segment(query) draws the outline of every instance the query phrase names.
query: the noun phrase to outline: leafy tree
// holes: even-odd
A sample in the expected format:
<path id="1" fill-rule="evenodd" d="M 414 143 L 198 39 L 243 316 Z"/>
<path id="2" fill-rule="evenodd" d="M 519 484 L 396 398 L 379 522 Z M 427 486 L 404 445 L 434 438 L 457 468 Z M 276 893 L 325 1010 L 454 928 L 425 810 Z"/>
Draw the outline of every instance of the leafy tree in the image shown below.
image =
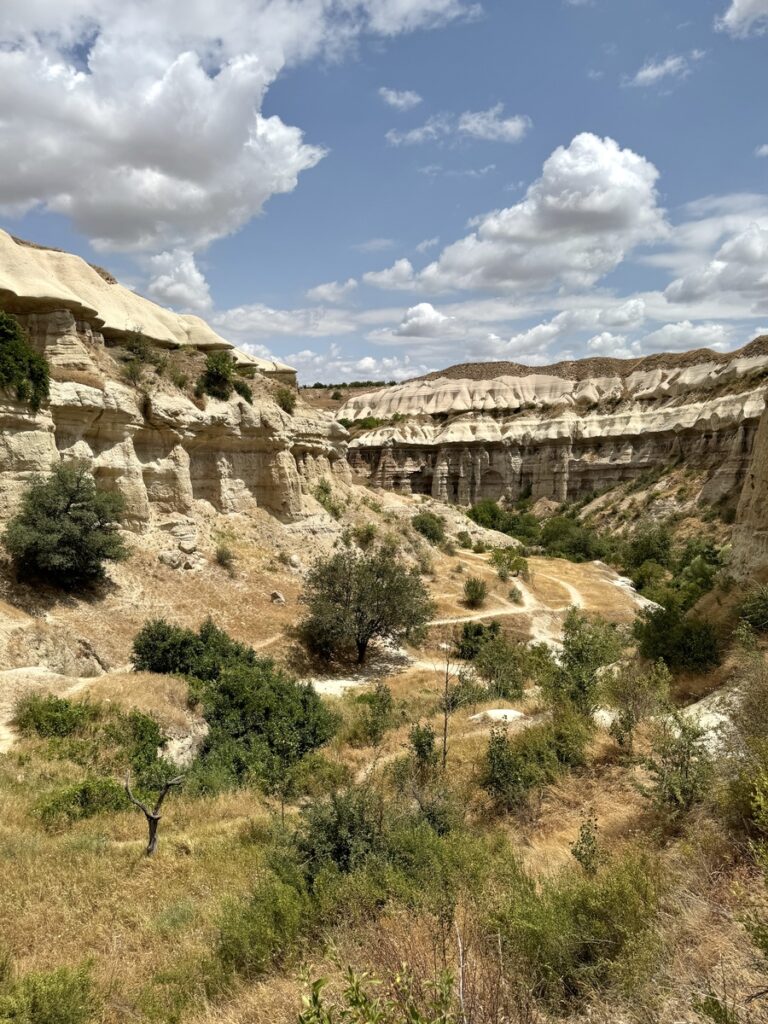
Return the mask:
<path id="1" fill-rule="evenodd" d="M 435 610 L 416 568 L 407 569 L 390 546 L 383 545 L 363 553 L 347 549 L 316 561 L 308 573 L 303 601 L 308 607 L 308 615 L 300 625 L 300 634 L 311 650 L 325 658 L 355 656 L 358 664 L 364 663 L 370 643 L 375 640 L 398 642 L 417 639 Z"/>
<path id="2" fill-rule="evenodd" d="M 455 643 L 456 649 L 456 657 L 465 660 L 471 660 L 475 659 L 485 641 L 500 634 L 500 623 L 496 620 L 492 620 L 487 624 L 480 622 L 468 622 L 463 624 L 461 635 Z"/>
<path id="3" fill-rule="evenodd" d="M 572 703 L 580 713 L 590 715 L 598 705 L 599 669 L 619 659 L 622 649 L 622 639 L 615 626 L 606 622 L 598 616 L 588 616 L 572 606 L 567 613 L 563 628 L 563 647 L 559 667 L 544 684 L 549 693 L 550 698 L 556 702 L 566 700 Z"/>
<path id="4" fill-rule="evenodd" d="M 207 681 L 217 680 L 224 669 L 234 665 L 256 665 L 259 661 L 253 649 L 234 640 L 214 624 L 210 616 L 202 624 L 198 632 L 171 624 L 162 619 L 148 620 L 134 638 L 132 658 L 135 670 L 167 674 L 175 674 Z"/>
<path id="5" fill-rule="evenodd" d="M 564 557 L 577 562 L 598 559 L 604 557 L 606 550 L 605 543 L 593 529 L 585 526 L 575 519 L 568 516 L 560 516 L 549 519 L 541 529 L 541 543 L 549 554 Z"/>
<path id="6" fill-rule="evenodd" d="M 47 479 L 36 477 L 23 497 L 20 510 L 8 525 L 3 541 L 21 575 L 40 578 L 63 588 L 76 589 L 104 579 L 104 562 L 124 560 L 128 555 L 125 544 L 117 529 L 122 517 L 124 503 L 121 495 L 98 488 L 93 478 L 84 466 L 59 463 Z"/>
<path id="7" fill-rule="evenodd" d="M 7 389 L 13 391 L 17 400 L 28 404 L 34 413 L 49 399 L 49 368 L 47 360 L 32 347 L 15 317 L 0 311 L 0 389 Z"/>
<path id="8" fill-rule="evenodd" d="M 671 594 L 667 607 L 645 609 L 636 619 L 633 628 L 641 656 L 651 660 L 662 659 L 670 669 L 704 671 L 720 663 L 721 655 L 721 644 L 715 628 L 705 620 L 685 617 L 679 600 Z"/>
<path id="9" fill-rule="evenodd" d="M 640 723 L 658 712 L 667 705 L 669 700 L 670 674 L 664 662 L 660 660 L 646 670 L 635 663 L 622 667 L 619 671 L 605 674 L 602 687 L 603 698 L 608 705 L 616 711 L 617 716 L 609 730 L 620 746 L 626 748 L 631 754 L 635 732 Z"/>
<path id="10" fill-rule="evenodd" d="M 712 762 L 707 746 L 706 731 L 696 720 L 677 712 L 659 725 L 652 744 L 652 756 L 645 762 L 651 777 L 651 784 L 643 790 L 659 808 L 678 815 L 689 810 L 706 795 L 712 775 Z"/>
<path id="11" fill-rule="evenodd" d="M 518 698 L 522 696 L 525 683 L 528 677 L 529 661 L 525 644 L 511 642 L 500 634 L 486 640 L 481 646 L 474 661 L 474 667 L 477 674 L 487 685 L 490 695 L 508 700 Z"/>
<path id="12" fill-rule="evenodd" d="M 665 568 L 670 566 L 672 551 L 672 536 L 668 527 L 664 525 L 653 525 L 637 530 L 627 543 L 624 555 L 625 566 L 630 570 L 636 570 L 646 562 L 653 562 Z"/>

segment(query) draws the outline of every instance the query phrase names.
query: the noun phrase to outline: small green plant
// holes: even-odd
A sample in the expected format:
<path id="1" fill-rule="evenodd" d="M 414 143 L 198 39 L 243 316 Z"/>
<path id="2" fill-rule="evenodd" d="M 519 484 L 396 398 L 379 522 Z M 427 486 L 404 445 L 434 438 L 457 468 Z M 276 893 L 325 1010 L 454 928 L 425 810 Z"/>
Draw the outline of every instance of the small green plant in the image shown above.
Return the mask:
<path id="1" fill-rule="evenodd" d="M 387 731 L 394 723 L 394 702 L 390 688 L 383 682 L 379 681 L 372 692 L 360 694 L 356 699 L 356 703 L 358 714 L 352 729 L 350 740 L 354 745 L 368 745 L 375 746 L 379 744 Z"/>
<path id="2" fill-rule="evenodd" d="M 283 411 L 290 415 L 294 413 L 296 405 L 297 397 L 294 391 L 285 386 L 281 386 L 276 389 L 274 397 L 277 404 Z"/>
<path id="3" fill-rule="evenodd" d="M 11 390 L 19 402 L 25 402 L 35 413 L 48 401 L 50 384 L 49 366 L 47 360 L 33 348 L 15 317 L 0 310 L 0 390 Z"/>
<path id="4" fill-rule="evenodd" d="M 570 849 L 573 856 L 588 876 L 593 877 L 597 874 L 598 869 L 604 858 L 599 843 L 597 820 L 593 817 L 589 817 L 581 823 L 578 836 Z"/>
<path id="5" fill-rule="evenodd" d="M 745 621 L 757 632 L 768 632 L 768 585 L 764 584 L 755 587 L 750 591 L 739 609 L 741 618 Z"/>
<path id="6" fill-rule="evenodd" d="M 24 975 L 17 981 L 0 987 L 0 1022 L 11 1024 L 89 1024 L 96 1021 L 100 1006 L 88 968 L 84 966 L 76 969 L 62 967 L 49 972 L 35 972 Z"/>
<path id="7" fill-rule="evenodd" d="M 252 404 L 253 400 L 253 394 L 250 385 L 242 377 L 236 376 L 232 380 L 232 385 L 236 393 L 245 400 L 248 404 Z"/>
<path id="8" fill-rule="evenodd" d="M 110 778 L 90 778 L 56 791 L 42 799 L 37 806 L 37 813 L 46 828 L 52 830 L 64 827 L 74 822 L 100 814 L 125 810 L 129 806 L 123 787 Z"/>
<path id="9" fill-rule="evenodd" d="M 189 384 L 189 379 L 188 375 L 176 369 L 172 369 L 169 376 L 172 384 L 181 391 L 185 391 Z"/>
<path id="10" fill-rule="evenodd" d="M 509 600 L 518 605 L 522 604 L 524 601 L 524 594 L 520 587 L 515 585 L 510 590 L 508 594 Z"/>
<path id="11" fill-rule="evenodd" d="M 125 364 L 123 368 L 123 379 L 134 386 L 140 386 L 143 381 L 144 364 L 138 359 L 131 357 Z"/>
<path id="12" fill-rule="evenodd" d="M 342 401 L 344 397 L 343 393 L 340 390 L 336 389 L 331 393 L 331 400 L 336 401 Z"/>
<path id="13" fill-rule="evenodd" d="M 473 544 L 471 536 L 468 531 L 464 530 L 458 532 L 456 539 L 459 546 L 465 549 L 470 550 Z"/>
<path id="14" fill-rule="evenodd" d="M 19 700 L 15 708 L 14 723 L 21 734 L 26 736 L 35 735 L 42 738 L 67 737 L 81 730 L 98 717 L 99 707 L 86 701 L 77 702 L 51 695 L 29 694 Z"/>
<path id="15" fill-rule="evenodd" d="M 367 523 L 362 525 L 352 528 L 352 536 L 355 541 L 363 550 L 367 550 L 375 540 L 378 532 L 374 523 Z"/>
<path id="16" fill-rule="evenodd" d="M 663 661 L 659 661 L 646 670 L 634 662 L 615 671 L 606 673 L 602 682 L 602 693 L 604 702 L 616 711 L 616 717 L 610 727 L 610 732 L 620 746 L 631 754 L 636 730 L 643 721 L 658 713 L 668 705 L 671 677 Z"/>
<path id="17" fill-rule="evenodd" d="M 313 489 L 312 493 L 315 498 L 333 518 L 338 519 L 341 517 L 343 510 L 342 505 L 333 497 L 333 490 L 331 485 L 327 478 L 321 478 Z"/>
<path id="18" fill-rule="evenodd" d="M 468 622 L 463 624 L 461 634 L 455 642 L 456 657 L 465 660 L 474 660 L 485 642 L 489 639 L 500 636 L 500 622 L 493 620 L 486 624 L 481 622 Z"/>
<path id="19" fill-rule="evenodd" d="M 445 530 L 443 518 L 431 512 L 425 511 L 419 513 L 412 518 L 411 523 L 413 528 L 433 544 L 438 544 L 444 541 L 445 537 Z"/>
<path id="20" fill-rule="evenodd" d="M 227 571 L 230 575 L 234 575 L 234 570 L 236 559 L 235 553 L 230 547 L 225 544 L 218 544 L 215 550 L 215 558 L 216 564 Z"/>
<path id="21" fill-rule="evenodd" d="M 226 351 L 213 351 L 207 355 L 205 369 L 198 379 L 195 390 L 195 394 L 200 397 L 206 394 L 214 398 L 225 401 L 229 399 L 234 389 L 234 383 L 236 372 L 236 362 L 230 353 Z"/>
<path id="22" fill-rule="evenodd" d="M 676 711 L 657 727 L 652 744 L 652 756 L 645 761 L 651 780 L 650 785 L 642 788 L 643 793 L 652 800 L 660 810 L 676 815 L 687 812 L 707 794 L 712 777 L 712 761 L 707 746 L 706 731 L 693 719 Z"/>
<path id="23" fill-rule="evenodd" d="M 488 592 L 487 583 L 479 577 L 471 576 L 464 583 L 463 591 L 465 604 L 470 608 L 474 609 L 482 607 L 486 600 Z"/>

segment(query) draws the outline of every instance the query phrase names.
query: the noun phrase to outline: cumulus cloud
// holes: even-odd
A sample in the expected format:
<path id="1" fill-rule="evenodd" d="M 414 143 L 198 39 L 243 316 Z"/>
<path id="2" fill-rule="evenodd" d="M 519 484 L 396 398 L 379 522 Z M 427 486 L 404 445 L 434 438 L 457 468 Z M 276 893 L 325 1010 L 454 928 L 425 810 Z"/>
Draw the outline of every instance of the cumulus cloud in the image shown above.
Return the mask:
<path id="1" fill-rule="evenodd" d="M 485 111 L 466 111 L 457 117 L 445 113 L 433 115 L 422 125 L 406 131 L 391 129 L 386 134 L 386 139 L 393 146 L 409 146 L 442 141 L 448 138 L 468 138 L 486 141 L 509 143 L 519 142 L 528 132 L 532 123 L 529 117 L 522 115 L 503 116 L 503 103 L 499 103 Z"/>
<path id="2" fill-rule="evenodd" d="M 422 241 L 416 245 L 416 251 L 422 254 L 437 246 L 440 240 L 438 235 L 436 236 Z"/>
<path id="3" fill-rule="evenodd" d="M 337 383 L 358 379 L 393 380 L 404 380 L 421 375 L 435 368 L 432 364 L 412 361 L 410 355 L 378 357 L 367 355 L 361 357 L 344 351 L 339 344 L 331 344 L 324 352 L 309 348 L 279 357 L 298 369 L 299 380 L 306 383 L 317 381 L 328 383 Z"/>
<path id="4" fill-rule="evenodd" d="M 202 313 L 210 310 L 212 303 L 207 283 L 204 276 L 197 266 L 193 253 L 186 250 L 176 250 L 169 252 L 164 252 L 151 258 L 149 262 L 153 275 L 148 288 L 149 295 L 158 302 L 169 305 L 177 309 Z"/>
<path id="5" fill-rule="evenodd" d="M 614 358 L 630 358 L 637 355 L 637 351 L 627 344 L 626 336 L 613 333 L 609 331 L 604 331 L 589 339 L 586 344 L 587 354 L 591 356 L 596 355 L 602 355 Z"/>
<path id="6" fill-rule="evenodd" d="M 352 291 L 357 288 L 357 282 L 354 278 L 350 277 L 347 281 L 343 282 L 334 281 L 321 284 L 309 289 L 306 294 L 310 300 L 334 304 L 343 301 L 348 295 Z"/>
<path id="7" fill-rule="evenodd" d="M 709 263 L 672 282 L 665 291 L 665 295 L 670 302 L 694 302 L 722 295 L 734 295 L 745 301 L 751 311 L 756 312 L 768 309 L 768 219 L 762 223 L 754 222 L 746 229 L 730 237 L 723 243 Z"/>
<path id="8" fill-rule="evenodd" d="M 755 151 L 755 155 L 760 158 L 768 157 L 768 143 L 761 145 L 757 147 Z"/>
<path id="9" fill-rule="evenodd" d="M 360 252 L 369 253 L 383 251 L 392 248 L 395 243 L 393 239 L 387 238 L 373 238 L 357 244 L 353 248 Z"/>
<path id="10" fill-rule="evenodd" d="M 677 55 L 671 55 L 663 59 L 648 60 L 632 78 L 625 80 L 625 84 L 637 87 L 646 87 L 653 86 L 670 79 L 681 79 L 689 76 L 692 69 L 692 62 L 700 60 L 706 55 L 701 51 L 695 49 L 689 56 Z"/>
<path id="11" fill-rule="evenodd" d="M 453 289 L 548 288 L 556 286 L 589 287 L 620 264 L 630 250 L 638 245 L 662 239 L 668 230 L 656 193 L 657 170 L 652 163 L 629 149 L 622 149 L 614 140 L 585 133 L 575 137 L 568 147 L 560 147 L 546 160 L 541 177 L 530 186 L 522 202 L 478 218 L 473 233 L 445 248 L 437 259 L 416 275 L 408 260 L 399 260 L 390 269 L 365 275 L 366 282 L 382 287 L 423 288 L 434 293 Z"/>
<path id="12" fill-rule="evenodd" d="M 454 319 L 441 313 L 427 301 L 416 305 L 407 310 L 401 323 L 393 332 L 396 336 L 405 337 L 438 337 L 445 334 Z"/>
<path id="13" fill-rule="evenodd" d="M 322 54 L 336 58 L 363 32 L 388 35 L 439 25 L 477 10 L 462 0 L 230 0 L 225 6 L 174 0 L 151 4 L 141 0 L 4 0 L 0 13 L 0 112 L 4 143 L 0 156 L 0 209 L 19 214 L 36 207 L 66 215 L 97 247 L 152 253 L 174 250 L 193 251 L 239 228 L 260 211 L 270 196 L 294 190 L 300 173 L 318 164 L 325 150 L 304 140 L 301 130 L 261 111 L 264 95 L 284 66 Z"/>
<path id="14" fill-rule="evenodd" d="M 644 352 L 668 352 L 685 351 L 701 347 L 712 348 L 716 350 L 728 350 L 733 336 L 731 329 L 725 325 L 717 323 L 694 324 L 688 320 L 682 322 L 666 325 L 644 336 L 638 343 L 639 349 Z"/>
<path id="15" fill-rule="evenodd" d="M 340 311 L 320 307 L 288 310 L 276 309 L 260 303 L 256 303 L 232 308 L 215 314 L 209 319 L 213 326 L 225 337 L 234 341 L 250 342 L 253 338 L 269 338 L 277 335 L 291 337 L 314 337 L 319 338 L 352 333 L 356 328 L 355 321 Z"/>
<path id="16" fill-rule="evenodd" d="M 762 32 L 768 28 L 768 0 L 731 0 L 730 5 L 722 17 L 717 20 L 716 24 L 719 29 L 727 32 L 736 37 L 745 37 L 753 31 Z"/>
<path id="17" fill-rule="evenodd" d="M 417 92 L 410 90 L 406 90 L 400 91 L 385 87 L 381 87 L 378 91 L 379 97 L 389 106 L 400 111 L 409 111 L 422 102 L 422 98 Z"/>

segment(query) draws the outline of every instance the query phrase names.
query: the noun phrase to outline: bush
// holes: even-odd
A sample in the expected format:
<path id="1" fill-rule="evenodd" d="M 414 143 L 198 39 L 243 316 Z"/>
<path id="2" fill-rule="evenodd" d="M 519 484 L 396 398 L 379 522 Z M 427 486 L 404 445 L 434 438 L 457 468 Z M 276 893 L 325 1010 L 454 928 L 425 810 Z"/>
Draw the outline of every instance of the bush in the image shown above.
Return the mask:
<path id="1" fill-rule="evenodd" d="M 358 710 L 358 714 L 349 739 L 353 744 L 364 745 L 379 745 L 385 733 L 393 724 L 394 703 L 390 688 L 384 683 L 379 681 L 372 692 L 360 694 L 355 698 L 355 703 Z"/>
<path id="2" fill-rule="evenodd" d="M 202 680 L 217 680 L 225 668 L 235 665 L 255 665 L 260 662 L 253 649 L 232 639 L 209 618 L 203 622 L 198 632 L 170 624 L 163 619 L 148 620 L 134 638 L 132 649 L 132 659 L 135 670 L 166 674 L 175 674 Z"/>
<path id="3" fill-rule="evenodd" d="M 486 582 L 478 577 L 470 577 L 465 581 L 463 589 L 464 599 L 467 606 L 474 609 L 480 607 L 484 604 L 487 597 L 488 590 Z"/>
<path id="4" fill-rule="evenodd" d="M 50 972 L 39 972 L 29 973 L 13 984 L 0 988 L 0 1022 L 10 1024 L 88 1024 L 96 1019 L 100 1009 L 88 968 L 84 966 L 76 969 L 62 967 Z"/>
<path id="5" fill-rule="evenodd" d="M 674 815 L 687 812 L 706 795 L 712 776 L 712 764 L 706 741 L 706 731 L 693 719 L 677 711 L 657 727 L 652 743 L 652 756 L 644 761 L 652 779 L 650 785 L 643 788 L 643 792 L 661 809 Z"/>
<path id="6" fill-rule="evenodd" d="M 299 1016 L 297 1024 L 388 1024 L 451 1024 L 455 1020 L 452 978 L 447 974 L 441 974 L 437 981 L 422 985 L 417 983 L 408 964 L 403 964 L 402 968 L 386 987 L 394 993 L 392 997 L 380 995 L 380 980 L 367 974 L 357 975 L 348 967 L 346 974 L 346 986 L 339 999 L 329 1004 L 323 994 L 327 979 L 319 979 L 312 983 L 310 995 L 304 998 L 304 1009 Z"/>
<path id="7" fill-rule="evenodd" d="M 282 410 L 291 416 L 295 410 L 297 399 L 295 392 L 285 386 L 281 386 L 276 389 L 274 395 L 275 401 Z"/>
<path id="8" fill-rule="evenodd" d="M 510 738 L 504 728 L 493 729 L 481 769 L 480 785 L 492 798 L 497 808 L 503 811 L 517 810 L 524 806 L 532 790 L 539 788 L 551 782 L 556 778 L 559 768 L 556 755 L 551 742 L 551 729 L 545 724 L 533 726 Z"/>
<path id="9" fill-rule="evenodd" d="M 468 531 L 458 531 L 456 539 L 459 546 L 464 549 L 471 549 L 473 544 L 471 536 Z"/>
<path id="10" fill-rule="evenodd" d="M 513 548 L 497 548 L 492 551 L 490 558 L 491 563 L 496 569 L 500 579 L 506 581 L 511 576 L 518 576 L 525 580 L 529 578 L 529 569 L 527 560 Z"/>
<path id="11" fill-rule="evenodd" d="M 304 864 L 308 879 L 313 880 L 327 865 L 333 865 L 344 874 L 361 866 L 372 853 L 384 849 L 384 810 L 381 798 L 368 787 L 353 786 L 329 796 L 327 800 L 313 804 L 303 810 L 301 824 L 296 839 L 300 862 Z"/>
<path id="12" fill-rule="evenodd" d="M 481 644 L 474 661 L 475 673 L 486 683 L 489 695 L 507 700 L 517 699 L 522 696 L 525 683 L 529 676 L 529 660 L 527 647 L 523 644 L 508 641 L 503 635 L 499 634 L 486 640 Z"/>
<path id="13" fill-rule="evenodd" d="M 486 640 L 499 636 L 501 627 L 498 621 L 492 620 L 487 625 L 481 622 L 468 622 L 463 624 L 461 635 L 456 644 L 456 657 L 465 660 L 474 660 Z"/>
<path id="14" fill-rule="evenodd" d="M 377 535 L 377 527 L 372 523 L 367 523 L 363 525 L 352 528 L 352 536 L 357 544 L 364 550 L 367 550 L 375 540 Z"/>
<path id="15" fill-rule="evenodd" d="M 122 376 L 124 380 L 137 388 L 143 382 L 143 374 L 144 368 L 142 362 L 136 358 L 131 358 L 124 364 Z"/>
<path id="16" fill-rule="evenodd" d="M 293 886 L 271 874 L 260 879 L 257 887 L 247 902 L 238 901 L 227 904 L 220 924 L 215 953 L 219 962 L 228 973 L 236 973 L 247 979 L 257 978 L 282 961 L 295 945 L 304 927 L 307 910 L 306 897 Z"/>
<path id="17" fill-rule="evenodd" d="M 34 413 L 49 400 L 49 368 L 47 360 L 32 347 L 15 317 L 0 310 L 0 389 L 12 391 L 19 402 L 26 403 Z"/>
<path id="18" fill-rule="evenodd" d="M 364 553 L 347 549 L 315 562 L 307 576 L 302 600 L 308 607 L 308 614 L 299 627 L 299 632 L 310 650 L 325 659 L 355 657 L 358 664 L 364 663 L 370 642 L 377 640 L 398 643 L 419 638 L 434 609 L 416 568 L 409 569 L 400 561 L 391 547 L 383 545 Z"/>
<path id="19" fill-rule="evenodd" d="M 99 713 L 99 707 L 86 701 L 76 702 L 50 695 L 29 694 L 18 701 L 15 707 L 14 722 L 20 733 L 25 736 L 36 735 L 43 738 L 66 737 L 81 730 L 86 725 L 95 720 Z"/>
<path id="20" fill-rule="evenodd" d="M 419 513 L 412 518 L 411 523 L 414 529 L 422 535 L 433 544 L 440 544 L 445 538 L 445 529 L 443 519 L 437 515 L 427 511 Z"/>
<path id="21" fill-rule="evenodd" d="M 505 898 L 491 916 L 492 930 L 498 933 L 511 962 L 516 963 L 532 993 L 559 1013 L 615 985 L 624 987 L 645 968 L 648 972 L 657 956 L 652 928 L 659 905 L 661 886 L 656 865 L 645 856 L 630 853 L 599 868 L 593 875 L 572 871 L 538 881 L 514 865 L 508 873 Z"/>
<path id="22" fill-rule="evenodd" d="M 669 702 L 670 674 L 663 661 L 658 661 L 646 671 L 636 663 L 621 667 L 618 671 L 605 674 L 601 687 L 603 701 L 616 712 L 616 717 L 610 727 L 610 732 L 620 746 L 632 751 L 635 731 L 642 722 L 667 707 Z"/>
<path id="23" fill-rule="evenodd" d="M 704 671 L 717 665 L 721 659 L 721 643 L 715 628 L 709 623 L 701 619 L 684 617 L 680 604 L 673 599 L 667 608 L 646 608 L 635 620 L 633 631 L 638 643 L 639 653 L 645 658 L 655 661 L 661 659 L 672 670 Z"/>
<path id="24" fill-rule="evenodd" d="M 110 778 L 89 778 L 56 791 L 45 797 L 37 804 L 36 811 L 44 826 L 49 829 L 61 828 L 76 822 L 99 814 L 125 810 L 130 806 L 123 787 Z"/>
<path id="25" fill-rule="evenodd" d="M 334 499 L 332 487 L 330 483 L 326 478 L 322 478 L 313 489 L 312 493 L 315 498 L 332 517 L 336 519 L 340 518 L 343 510 L 341 504 Z"/>
<path id="26" fill-rule="evenodd" d="M 21 576 L 39 578 L 65 589 L 77 589 L 104 579 L 104 562 L 124 560 L 129 555 L 117 528 L 122 518 L 124 503 L 120 494 L 99 489 L 90 473 L 83 467 L 59 463 L 47 479 L 36 477 L 23 496 L 20 510 L 10 522 L 3 537 L 3 542 Z"/>
<path id="27" fill-rule="evenodd" d="M 551 701 L 558 703 L 564 700 L 570 702 L 583 714 L 589 715 L 596 709 L 598 702 L 599 670 L 619 658 L 623 648 L 622 639 L 615 626 L 604 621 L 598 616 L 588 616 L 572 607 L 567 613 L 563 628 L 563 646 L 559 667 L 543 683 Z"/>
<path id="28" fill-rule="evenodd" d="M 232 549 L 223 543 L 216 546 L 215 555 L 215 560 L 218 565 L 226 570 L 230 575 L 234 575 L 234 569 L 236 557 Z"/>
<path id="29" fill-rule="evenodd" d="M 645 562 L 653 562 L 664 568 L 670 568 L 672 549 L 672 536 L 668 527 L 664 525 L 653 525 L 644 527 L 636 531 L 627 543 L 624 553 L 624 564 L 631 571 L 638 570 Z"/>
<path id="30" fill-rule="evenodd" d="M 739 611 L 741 618 L 745 621 L 757 632 L 768 632 L 768 585 L 764 584 L 755 587 L 748 593 L 747 597 L 740 607 Z"/>
<path id="31" fill-rule="evenodd" d="M 606 552 L 606 545 L 593 529 L 585 526 L 576 519 L 564 516 L 550 518 L 542 527 L 540 540 L 542 545 L 550 555 L 563 557 L 578 562 L 603 558 Z"/>
<path id="32" fill-rule="evenodd" d="M 253 400 L 253 394 L 250 385 L 241 377 L 235 376 L 232 381 L 232 385 L 236 393 L 245 400 L 248 404 L 252 404 Z"/>
<path id="33" fill-rule="evenodd" d="M 227 351 L 215 351 L 207 354 L 205 369 L 198 379 L 195 390 L 196 396 L 201 397 L 206 394 L 214 398 L 225 401 L 229 399 L 234 389 L 249 401 L 251 401 L 250 389 L 244 381 L 238 380 L 236 362 L 233 356 Z"/>

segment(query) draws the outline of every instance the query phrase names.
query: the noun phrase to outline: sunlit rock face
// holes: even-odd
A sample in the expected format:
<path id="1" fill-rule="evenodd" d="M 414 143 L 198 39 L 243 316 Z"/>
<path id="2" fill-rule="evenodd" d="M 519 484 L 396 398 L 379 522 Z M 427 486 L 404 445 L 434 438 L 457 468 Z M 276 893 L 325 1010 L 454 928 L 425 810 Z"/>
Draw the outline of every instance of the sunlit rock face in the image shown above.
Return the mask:
<path id="1" fill-rule="evenodd" d="M 0 231 L 0 257 L 5 258 L 2 242 L 15 259 L 22 250 L 22 267 L 0 267 L 0 309 L 14 313 L 34 346 L 49 360 L 52 376 L 50 402 L 36 415 L 6 392 L 0 395 L 0 521 L 12 514 L 32 476 L 49 471 L 60 459 L 84 460 L 101 485 L 120 491 L 126 502 L 126 525 L 141 531 L 156 513 L 189 512 L 202 500 L 222 512 L 245 512 L 260 506 L 288 520 L 303 516 L 303 496 L 321 475 L 349 480 L 345 430 L 327 414 L 311 410 L 299 400 L 292 416 L 283 411 L 273 399 L 276 382 L 290 383 L 292 369 L 232 353 L 248 367 L 254 396 L 253 405 L 236 395 L 227 402 L 207 398 L 195 402 L 161 378 L 145 390 L 124 382 L 106 344 L 119 342 L 121 333 L 114 325 L 115 307 L 133 302 L 132 293 L 107 280 L 77 257 L 59 253 L 27 258 L 39 251 L 16 245 Z M 142 332 L 154 346 L 206 351 L 232 347 L 200 321 L 193 323 L 142 299 L 131 315 L 141 313 L 160 340 Z M 60 267 L 53 282 L 44 277 L 48 257 Z M 117 298 L 100 299 L 100 287 L 121 289 Z"/>
<path id="2" fill-rule="evenodd" d="M 545 371 L 477 380 L 447 377 L 415 381 L 351 398 L 338 414 L 347 421 L 375 417 L 382 425 L 355 436 L 350 445 L 350 463 L 378 486 L 406 493 L 427 494 L 444 501 L 468 505 L 484 498 L 513 501 L 523 495 L 569 502 L 658 468 L 680 462 L 710 473 L 701 499 L 712 503 L 740 488 L 749 467 L 758 422 L 764 406 L 768 368 L 768 339 L 760 339 L 729 357 L 702 351 L 694 363 L 687 354 L 676 368 L 673 356 L 633 362 L 633 372 L 620 374 L 621 360 L 605 361 L 618 371 L 599 377 L 552 375 Z"/>

